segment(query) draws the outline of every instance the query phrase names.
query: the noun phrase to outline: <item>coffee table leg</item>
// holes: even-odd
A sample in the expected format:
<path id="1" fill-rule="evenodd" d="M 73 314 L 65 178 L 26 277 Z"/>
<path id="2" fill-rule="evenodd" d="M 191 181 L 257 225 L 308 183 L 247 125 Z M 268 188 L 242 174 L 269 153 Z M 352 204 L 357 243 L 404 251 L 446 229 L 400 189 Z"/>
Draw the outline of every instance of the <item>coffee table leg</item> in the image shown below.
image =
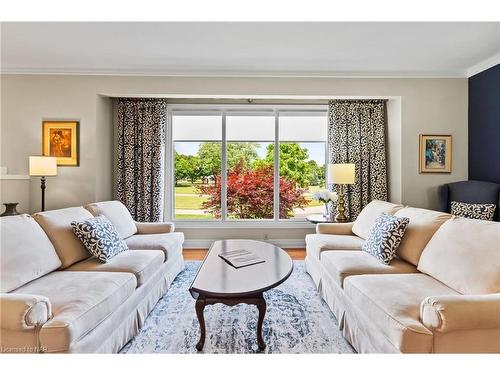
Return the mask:
<path id="1" fill-rule="evenodd" d="M 202 297 L 198 297 L 195 304 L 195 308 L 200 327 L 200 337 L 198 342 L 196 345 L 196 349 L 200 352 L 203 348 L 205 340 L 205 335 L 206 333 L 204 317 L 205 299 Z"/>
<path id="2" fill-rule="evenodd" d="M 264 318 L 266 311 L 266 302 L 264 298 L 265 297 L 262 297 L 258 299 L 256 304 L 258 309 L 259 314 L 258 318 L 257 327 L 257 338 L 259 350 L 263 350 L 267 347 L 263 339 L 262 334 L 262 327 Z"/>

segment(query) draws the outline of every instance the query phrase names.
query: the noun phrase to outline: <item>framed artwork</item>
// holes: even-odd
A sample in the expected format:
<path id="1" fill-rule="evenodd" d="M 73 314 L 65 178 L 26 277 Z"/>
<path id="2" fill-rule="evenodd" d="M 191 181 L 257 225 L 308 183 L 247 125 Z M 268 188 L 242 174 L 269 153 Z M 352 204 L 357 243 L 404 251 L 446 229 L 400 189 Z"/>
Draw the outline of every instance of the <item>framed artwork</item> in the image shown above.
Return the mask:
<path id="1" fill-rule="evenodd" d="M 45 156 L 52 156 L 57 157 L 57 166 L 79 166 L 79 121 L 43 121 L 42 130 L 42 154 Z"/>
<path id="2" fill-rule="evenodd" d="M 420 135 L 419 140 L 419 173 L 451 173 L 452 163 L 452 135 Z"/>

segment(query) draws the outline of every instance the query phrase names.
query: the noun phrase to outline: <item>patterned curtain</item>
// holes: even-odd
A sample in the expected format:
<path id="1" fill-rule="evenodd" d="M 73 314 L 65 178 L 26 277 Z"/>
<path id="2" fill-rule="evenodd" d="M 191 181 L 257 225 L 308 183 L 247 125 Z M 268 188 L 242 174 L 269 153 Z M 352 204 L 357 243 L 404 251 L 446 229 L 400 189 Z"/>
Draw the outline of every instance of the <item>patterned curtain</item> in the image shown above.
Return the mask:
<path id="1" fill-rule="evenodd" d="M 117 100 L 117 115 L 118 119 L 117 132 L 116 176 L 115 193 L 115 198 L 123 203 L 129 210 L 136 221 L 161 221 L 163 216 L 164 164 L 165 135 L 167 118 L 166 111 L 166 101 L 159 99 L 133 99 L 126 98 Z"/>
<path id="2" fill-rule="evenodd" d="M 346 204 L 346 216 L 351 221 L 355 220 L 364 206 L 374 199 L 387 200 L 386 144 L 386 100 L 331 100 L 329 104 L 329 126 L 328 130 L 329 150 L 329 163 L 354 163 L 356 167 L 356 183 L 352 185 L 345 185 L 344 196 Z M 336 185 L 333 189 L 338 190 Z"/>

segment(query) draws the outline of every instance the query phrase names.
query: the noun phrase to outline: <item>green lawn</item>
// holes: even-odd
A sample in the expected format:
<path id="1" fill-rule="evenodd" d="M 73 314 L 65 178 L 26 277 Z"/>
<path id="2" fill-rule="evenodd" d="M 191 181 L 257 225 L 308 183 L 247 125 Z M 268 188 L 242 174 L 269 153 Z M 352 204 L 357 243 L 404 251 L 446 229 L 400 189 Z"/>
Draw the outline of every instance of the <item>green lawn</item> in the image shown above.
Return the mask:
<path id="1" fill-rule="evenodd" d="M 176 195 L 175 198 L 175 208 L 178 209 L 186 209 L 197 210 L 202 209 L 201 207 L 202 203 L 207 199 L 205 197 L 201 197 L 197 195 Z"/>
<path id="2" fill-rule="evenodd" d="M 178 194 L 197 194 L 197 192 L 195 189 L 195 185 L 178 185 L 180 186 L 175 186 L 175 193 Z"/>
<path id="3" fill-rule="evenodd" d="M 194 185 L 181 184 L 175 187 L 175 209 L 194 210 L 200 210 L 202 204 L 206 199 L 207 197 L 199 196 Z M 313 193 L 323 189 L 323 187 L 315 186 L 311 186 L 308 191 L 304 194 L 308 201 L 307 207 L 315 207 L 324 205 L 320 202 L 312 199 Z M 195 219 L 210 218 L 210 215 L 196 214 L 184 214 L 180 215 L 176 215 L 176 218 L 189 219 Z"/>
<path id="4" fill-rule="evenodd" d="M 180 220 L 199 219 L 210 219 L 214 218 L 210 215 L 208 214 L 176 214 L 175 217 L 176 220 L 180 219 Z"/>
<path id="5" fill-rule="evenodd" d="M 307 207 L 314 207 L 323 206 L 324 204 L 318 201 L 314 200 L 309 200 L 309 203 L 308 201 Z M 310 199 L 310 197 L 307 198 Z"/>
<path id="6" fill-rule="evenodd" d="M 320 202 L 312 199 L 312 195 L 316 192 L 324 189 L 324 187 L 316 186 L 310 186 L 308 190 L 304 195 L 309 201 L 309 202 L 307 206 L 310 207 L 314 207 L 321 206 L 324 204 Z"/>
<path id="7" fill-rule="evenodd" d="M 308 192 L 310 194 L 312 194 L 321 190 L 324 190 L 325 188 L 321 186 L 310 186 Z"/>

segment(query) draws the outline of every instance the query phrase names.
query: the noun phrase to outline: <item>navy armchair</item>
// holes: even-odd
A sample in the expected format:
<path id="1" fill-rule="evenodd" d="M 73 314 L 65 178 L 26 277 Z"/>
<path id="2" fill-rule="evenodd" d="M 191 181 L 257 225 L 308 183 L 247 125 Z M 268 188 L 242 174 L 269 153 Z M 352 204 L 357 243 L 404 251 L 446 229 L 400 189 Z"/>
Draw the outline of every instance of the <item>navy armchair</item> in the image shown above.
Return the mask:
<path id="1" fill-rule="evenodd" d="M 495 221 L 500 221 L 500 184 L 490 182 L 470 180 L 472 181 L 463 181 L 441 185 L 438 189 L 439 210 L 443 212 L 450 212 L 450 205 L 451 201 L 455 201 L 469 203 L 483 203 L 494 204 L 497 206 L 494 218 Z"/>

